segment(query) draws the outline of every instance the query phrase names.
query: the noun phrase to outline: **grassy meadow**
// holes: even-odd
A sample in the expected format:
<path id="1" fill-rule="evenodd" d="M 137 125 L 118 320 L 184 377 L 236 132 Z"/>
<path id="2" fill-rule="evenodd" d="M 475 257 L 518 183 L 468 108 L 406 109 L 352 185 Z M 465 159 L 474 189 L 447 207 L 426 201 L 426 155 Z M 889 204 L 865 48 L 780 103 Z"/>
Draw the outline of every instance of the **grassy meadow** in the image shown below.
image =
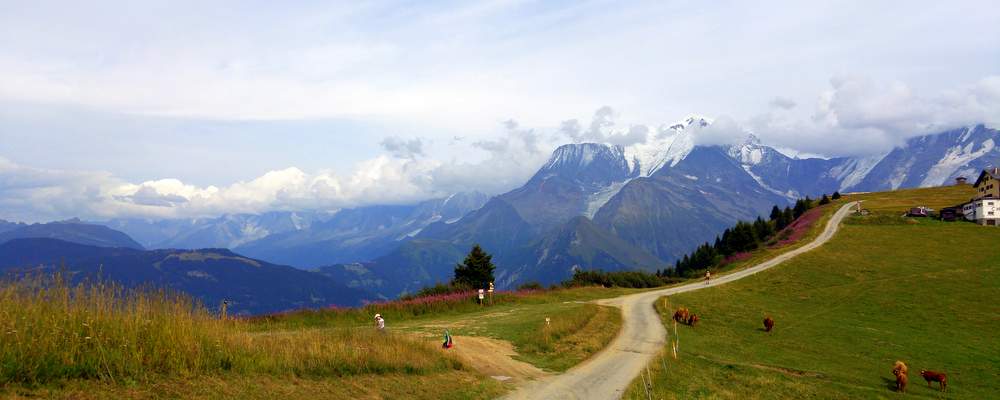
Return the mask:
<path id="1" fill-rule="evenodd" d="M 907 397 L 981 399 L 996 397 L 1000 390 L 1000 307 L 993 299 L 1000 291 L 1000 230 L 969 223 L 900 218 L 904 210 L 919 204 L 936 208 L 957 204 L 971 197 L 971 189 L 965 186 L 854 195 L 844 200 L 865 199 L 863 206 L 881 217 L 850 217 L 831 242 L 775 268 L 727 285 L 665 298 L 656 304 L 672 338 L 679 340 L 678 358 L 673 360 L 668 349 L 650 365 L 653 398 L 708 398 L 733 399 L 800 398 L 846 399 L 865 398 L 902 398 L 892 390 L 895 381 L 891 372 L 893 361 L 904 360 L 910 367 Z M 697 327 L 678 326 L 676 337 L 670 315 L 676 307 L 686 306 L 704 318 Z M 928 388 L 918 372 L 924 368 L 948 373 L 948 392 Z M 636 380 L 624 398 L 646 399 L 641 378 Z M 777 321 L 773 333 L 764 333 L 762 319 L 769 314 Z"/>
<path id="2" fill-rule="evenodd" d="M 593 287 L 496 293 L 493 306 L 478 305 L 470 292 L 372 304 L 360 308 L 294 312 L 256 318 L 223 320 L 185 296 L 158 290 L 128 290 L 112 284 L 85 284 L 70 286 L 57 276 L 4 281 L 0 287 L 0 397 L 95 398 L 272 398 L 276 396 L 354 398 L 490 398 L 504 393 L 509 387 L 480 374 L 427 338 L 453 325 L 453 333 L 488 336 L 513 342 L 522 359 L 543 368 L 562 371 L 602 348 L 619 331 L 619 311 L 582 302 L 586 300 L 620 295 L 634 290 Z M 386 332 L 375 332 L 370 317 L 378 311 L 389 321 Z M 551 316 L 552 324 L 545 325 L 543 315 Z"/>

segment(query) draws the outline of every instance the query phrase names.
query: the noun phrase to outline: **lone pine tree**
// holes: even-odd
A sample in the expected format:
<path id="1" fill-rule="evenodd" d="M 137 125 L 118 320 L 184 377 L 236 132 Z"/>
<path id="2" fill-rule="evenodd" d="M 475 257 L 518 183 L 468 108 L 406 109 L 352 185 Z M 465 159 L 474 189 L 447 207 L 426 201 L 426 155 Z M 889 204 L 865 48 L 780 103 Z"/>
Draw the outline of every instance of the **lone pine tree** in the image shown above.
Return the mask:
<path id="1" fill-rule="evenodd" d="M 496 267 L 492 262 L 492 255 L 488 254 L 477 243 L 470 251 L 462 263 L 455 266 L 454 273 L 453 284 L 467 286 L 478 289 L 487 287 L 489 282 L 493 282 L 494 278 L 493 273 Z"/>

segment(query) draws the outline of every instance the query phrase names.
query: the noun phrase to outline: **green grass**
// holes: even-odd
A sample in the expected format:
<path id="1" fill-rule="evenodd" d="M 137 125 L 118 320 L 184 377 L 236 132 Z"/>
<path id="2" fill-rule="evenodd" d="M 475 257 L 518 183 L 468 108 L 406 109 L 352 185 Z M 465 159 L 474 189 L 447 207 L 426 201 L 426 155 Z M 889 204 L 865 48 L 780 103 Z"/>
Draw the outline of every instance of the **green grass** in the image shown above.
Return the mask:
<path id="1" fill-rule="evenodd" d="M 596 352 L 616 334 L 620 320 L 617 310 L 581 303 L 587 300 L 616 296 L 637 290 L 592 287 L 497 294 L 495 305 L 483 306 L 463 295 L 429 301 L 422 300 L 376 304 L 357 309 L 340 309 L 284 314 L 271 317 L 222 321 L 185 296 L 154 290 L 127 290 L 113 284 L 89 284 L 70 286 L 57 277 L 13 280 L 0 283 L 0 397 L 107 398 L 217 397 L 244 398 L 302 397 L 419 398 L 481 398 L 499 395 L 509 388 L 478 373 L 413 331 L 439 332 L 428 326 L 480 320 L 489 331 L 481 334 L 511 341 L 524 352 L 524 359 L 546 369 L 563 370 Z M 390 323 L 387 332 L 380 333 L 371 328 L 371 315 L 381 311 Z M 544 327 L 544 319 L 520 318 L 532 315 L 551 315 L 554 323 Z M 458 328 L 456 333 L 478 334 Z M 505 313 L 510 317 L 490 318 Z"/>
<path id="2" fill-rule="evenodd" d="M 518 354 L 516 358 L 549 371 L 561 372 L 581 362 L 607 345 L 619 332 L 621 324 L 620 310 L 614 308 L 575 301 L 541 303 L 496 309 L 480 314 L 470 315 L 460 320 L 446 319 L 426 321 L 408 326 L 408 329 L 427 333 L 436 334 L 448 328 L 453 334 L 490 337 L 511 342 Z M 550 323 L 546 325 L 545 318 L 550 318 Z"/>
<path id="3" fill-rule="evenodd" d="M 87 391 L 115 393 L 152 388 L 164 381 L 190 381 L 194 384 L 232 380 L 247 376 L 266 376 L 274 378 L 327 379 L 351 381 L 363 376 L 374 379 L 411 376 L 418 381 L 429 375 L 445 375 L 467 381 L 474 380 L 488 393 L 500 393 L 500 387 L 471 372 L 455 358 L 418 338 L 391 332 L 379 333 L 368 327 L 335 327 L 331 329 L 303 329 L 292 333 L 285 331 L 261 332 L 253 322 L 238 320 L 221 321 L 186 297 L 161 291 L 129 290 L 110 284 L 83 284 L 71 287 L 57 276 L 53 278 L 29 278 L 3 282 L 0 289 L 0 395 L 56 391 L 51 396 L 58 397 L 64 386 L 94 386 Z M 455 387 L 459 392 L 436 391 L 441 398 L 462 395 L 465 389 Z M 438 387 L 428 380 L 427 388 Z"/>
<path id="4" fill-rule="evenodd" d="M 680 349 L 678 360 L 668 356 L 651 363 L 654 398 L 897 398 L 890 371 L 894 360 L 904 360 L 911 369 L 907 397 L 986 399 L 1000 392 L 1000 308 L 994 299 L 1000 292 L 1000 230 L 962 222 L 947 223 L 923 218 L 902 224 L 844 224 L 835 238 L 825 245 L 773 269 L 727 285 L 669 297 L 666 310 L 662 301 L 656 305 L 665 322 L 674 307 L 686 306 L 704 318 L 696 328 L 678 326 Z M 877 212 L 892 213 L 920 204 L 936 208 L 957 204 L 969 197 L 969 187 L 947 187 L 849 196 L 848 200 L 865 199 L 864 207 Z M 948 372 L 948 393 L 928 388 L 919 375 L 920 368 Z M 624 398 L 647 398 L 638 378 Z M 772 334 L 763 333 L 762 318 L 770 314 L 777 322 Z"/>

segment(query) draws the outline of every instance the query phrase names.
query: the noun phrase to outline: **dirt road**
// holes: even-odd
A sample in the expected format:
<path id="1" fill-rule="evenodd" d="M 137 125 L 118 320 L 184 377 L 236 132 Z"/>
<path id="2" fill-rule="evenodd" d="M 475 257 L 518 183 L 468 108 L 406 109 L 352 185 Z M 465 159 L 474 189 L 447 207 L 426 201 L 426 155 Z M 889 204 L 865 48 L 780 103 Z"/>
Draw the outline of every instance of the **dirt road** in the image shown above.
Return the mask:
<path id="1" fill-rule="evenodd" d="M 734 281 L 773 267 L 798 255 L 809 251 L 828 241 L 837 231 L 840 223 L 850 212 L 850 208 L 856 206 L 856 201 L 843 206 L 835 213 L 819 236 L 810 243 L 749 268 L 713 279 L 709 284 L 698 282 L 670 288 L 598 301 L 602 304 L 616 306 L 622 309 L 623 325 L 620 333 L 609 346 L 588 360 L 562 374 L 542 378 L 526 384 L 504 398 L 509 399 L 593 399 L 598 400 L 619 399 L 627 387 L 654 356 L 658 354 L 666 342 L 666 332 L 652 305 L 660 297 L 711 287 Z"/>

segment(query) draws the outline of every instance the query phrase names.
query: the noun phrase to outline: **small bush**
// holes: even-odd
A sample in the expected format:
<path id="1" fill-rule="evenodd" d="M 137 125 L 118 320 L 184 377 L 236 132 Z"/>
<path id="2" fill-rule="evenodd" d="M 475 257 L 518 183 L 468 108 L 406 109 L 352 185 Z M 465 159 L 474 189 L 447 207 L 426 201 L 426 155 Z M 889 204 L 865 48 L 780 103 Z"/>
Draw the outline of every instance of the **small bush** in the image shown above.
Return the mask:
<path id="1" fill-rule="evenodd" d="M 518 290 L 544 290 L 544 286 L 539 283 L 540 282 L 534 281 L 532 282 L 528 282 L 523 284 L 518 287 Z"/>
<path id="2" fill-rule="evenodd" d="M 872 214 L 860 216 L 856 215 L 846 219 L 843 223 L 851 225 L 908 225 L 920 223 L 916 219 L 902 216 L 897 214 L 877 213 L 872 213 Z"/>

